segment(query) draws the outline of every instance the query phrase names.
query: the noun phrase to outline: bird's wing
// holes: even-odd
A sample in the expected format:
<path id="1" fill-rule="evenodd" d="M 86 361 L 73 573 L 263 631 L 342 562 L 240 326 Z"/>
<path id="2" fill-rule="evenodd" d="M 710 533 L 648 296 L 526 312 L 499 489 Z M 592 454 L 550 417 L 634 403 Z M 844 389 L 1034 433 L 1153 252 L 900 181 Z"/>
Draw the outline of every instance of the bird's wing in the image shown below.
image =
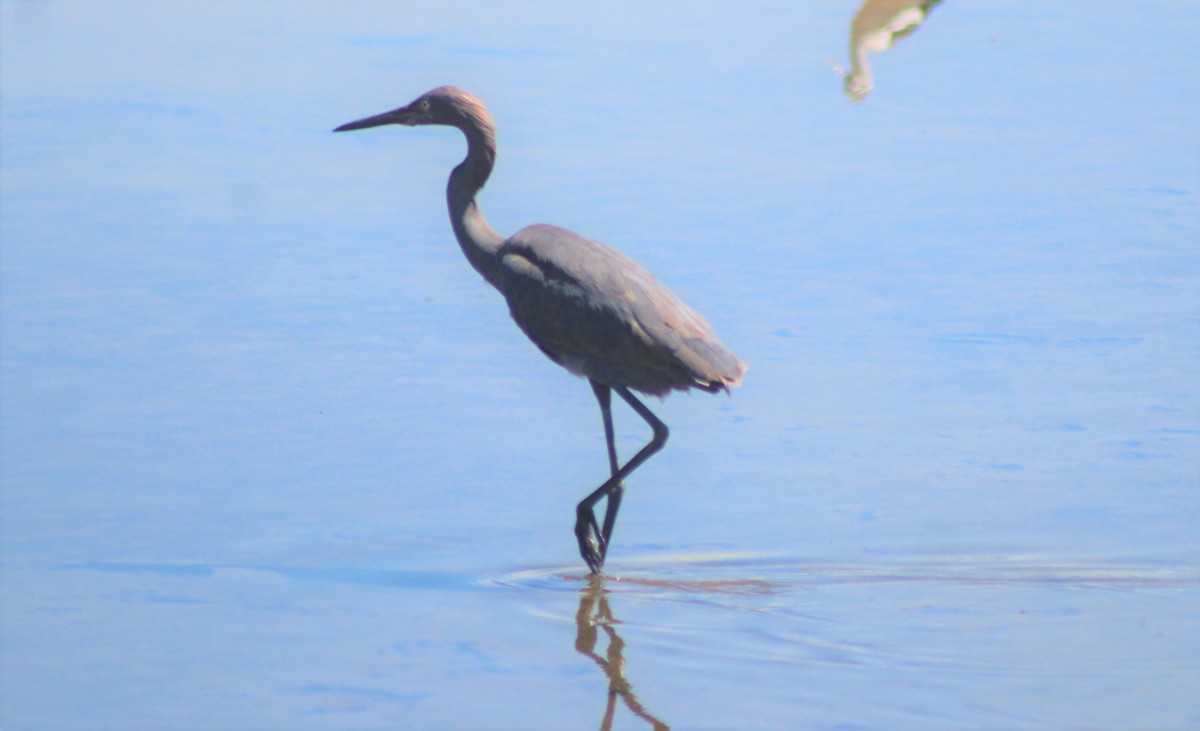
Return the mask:
<path id="1" fill-rule="evenodd" d="M 554 226 L 536 225 L 517 232 L 501 249 L 503 288 L 514 319 L 544 352 L 573 370 L 571 359 L 594 362 L 637 363 L 648 369 L 660 369 L 678 388 L 692 380 L 701 385 L 735 383 L 744 366 L 718 342 L 708 322 L 685 304 L 634 260 L 603 244 Z"/>

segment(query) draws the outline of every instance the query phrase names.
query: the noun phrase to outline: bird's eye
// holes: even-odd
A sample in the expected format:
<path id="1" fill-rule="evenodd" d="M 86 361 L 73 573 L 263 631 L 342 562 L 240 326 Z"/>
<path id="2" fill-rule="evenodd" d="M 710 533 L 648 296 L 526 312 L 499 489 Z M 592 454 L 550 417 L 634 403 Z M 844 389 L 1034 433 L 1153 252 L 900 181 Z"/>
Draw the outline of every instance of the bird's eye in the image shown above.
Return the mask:
<path id="1" fill-rule="evenodd" d="M 421 112 L 426 113 L 430 112 L 431 105 L 428 99 L 424 99 L 419 102 L 418 107 Z"/>

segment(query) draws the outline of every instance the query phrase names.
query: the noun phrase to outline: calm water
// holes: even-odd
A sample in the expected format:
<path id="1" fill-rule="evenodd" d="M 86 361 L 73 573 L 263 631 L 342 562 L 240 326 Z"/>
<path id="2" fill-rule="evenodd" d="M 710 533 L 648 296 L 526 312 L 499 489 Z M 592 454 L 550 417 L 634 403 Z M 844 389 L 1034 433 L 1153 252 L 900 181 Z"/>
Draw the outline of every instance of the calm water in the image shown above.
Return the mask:
<path id="1" fill-rule="evenodd" d="M 1200 5 L 1189 2 L 1022 3 L 945 0 L 913 35 L 870 57 L 874 87 L 857 103 L 842 90 L 859 2 L 615 5 L 589 10 L 556 3 L 114 3 L 0 1 L 3 90 L 3 575 L 0 725 L 5 729 L 117 728 L 718 729 L 1179 729 L 1200 727 L 1200 56 Z M 604 584 L 589 584 L 573 545 L 573 506 L 607 471 L 600 420 L 590 390 L 530 347 L 454 245 L 444 209 L 444 178 L 463 153 L 461 136 L 446 129 L 384 129 L 332 136 L 334 125 L 395 107 L 444 82 L 474 90 L 500 122 L 499 166 L 480 202 L 501 232 L 541 220 L 567 226 L 631 253 L 710 319 L 752 370 L 732 398 L 681 394 L 651 405 L 673 429 L 670 445 L 631 480 Z M 648 438 L 640 419 L 617 409 L 618 443 L 627 456 Z"/>

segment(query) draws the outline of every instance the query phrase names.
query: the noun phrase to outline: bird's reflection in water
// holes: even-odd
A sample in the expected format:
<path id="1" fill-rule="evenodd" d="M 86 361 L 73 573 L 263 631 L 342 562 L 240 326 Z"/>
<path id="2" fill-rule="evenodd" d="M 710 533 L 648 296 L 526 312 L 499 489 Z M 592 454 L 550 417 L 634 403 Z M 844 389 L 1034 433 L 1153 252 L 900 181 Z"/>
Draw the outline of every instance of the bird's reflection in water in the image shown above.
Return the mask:
<path id="1" fill-rule="evenodd" d="M 614 627 L 619 622 L 613 618 L 604 587 L 604 578 L 599 575 L 592 575 L 587 586 L 581 590 L 579 607 L 576 616 L 577 633 L 575 643 L 576 651 L 595 661 L 604 670 L 609 682 L 606 710 L 600 728 L 604 731 L 609 731 L 612 727 L 618 697 L 634 715 L 646 721 L 655 731 L 670 729 L 667 725 L 649 713 L 638 700 L 629 681 L 625 677 L 625 668 L 623 654 L 625 644 Z M 597 654 L 596 649 L 601 629 L 609 639 L 605 656 Z"/>
<path id="2" fill-rule="evenodd" d="M 863 101 L 873 88 L 873 77 L 868 54 L 886 51 L 897 41 L 913 33 L 926 19 L 932 10 L 941 0 L 866 0 L 853 19 L 850 34 L 850 48 L 851 68 L 849 72 L 834 68 L 844 75 L 844 93 L 853 101 Z"/>

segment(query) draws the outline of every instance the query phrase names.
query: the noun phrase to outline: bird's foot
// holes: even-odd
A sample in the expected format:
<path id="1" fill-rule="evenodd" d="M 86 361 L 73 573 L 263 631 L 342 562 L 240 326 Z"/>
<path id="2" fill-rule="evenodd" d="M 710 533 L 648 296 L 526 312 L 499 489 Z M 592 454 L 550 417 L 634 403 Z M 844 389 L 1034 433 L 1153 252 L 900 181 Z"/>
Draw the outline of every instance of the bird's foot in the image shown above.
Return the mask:
<path id="1" fill-rule="evenodd" d="M 604 561 L 605 548 L 604 541 L 594 516 L 591 510 L 581 508 L 578 512 L 575 528 L 580 554 L 587 565 L 592 574 L 599 574 Z"/>

